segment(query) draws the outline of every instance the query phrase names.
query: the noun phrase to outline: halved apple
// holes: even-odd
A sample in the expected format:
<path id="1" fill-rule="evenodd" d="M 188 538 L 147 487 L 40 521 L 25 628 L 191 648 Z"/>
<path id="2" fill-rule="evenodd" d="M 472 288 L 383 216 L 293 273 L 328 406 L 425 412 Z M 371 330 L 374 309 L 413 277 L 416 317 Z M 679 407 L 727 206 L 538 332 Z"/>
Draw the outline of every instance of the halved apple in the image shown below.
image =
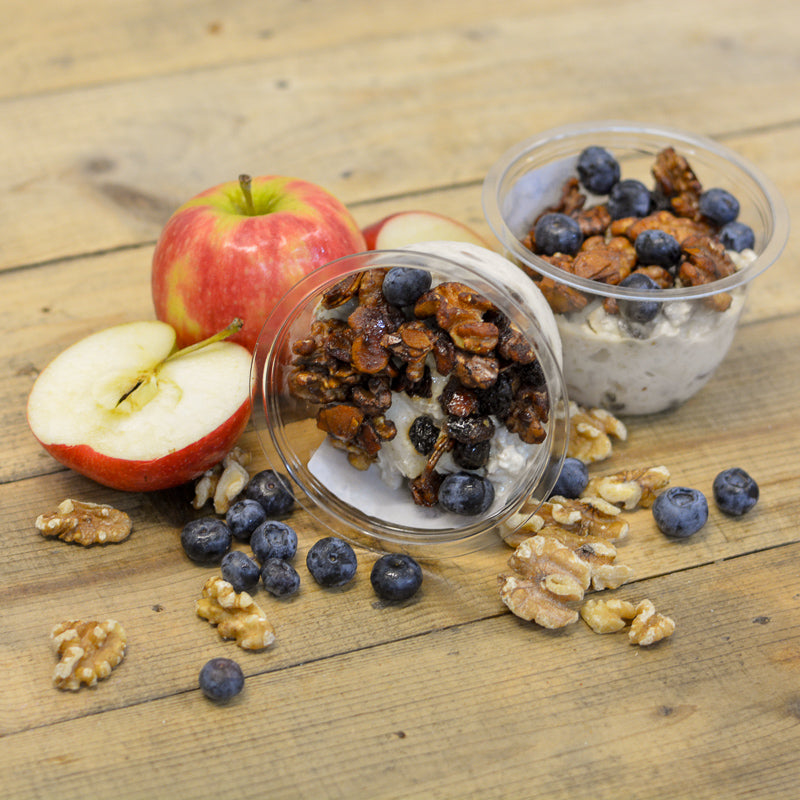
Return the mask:
<path id="1" fill-rule="evenodd" d="M 82 339 L 58 355 L 39 375 L 28 398 L 27 417 L 32 434 L 56 460 L 106 486 L 127 491 L 145 491 L 169 488 L 191 480 L 221 460 L 239 438 L 250 418 L 250 353 L 244 346 L 220 340 L 239 329 L 236 325 L 205 342 L 175 353 L 176 331 L 168 324 L 157 321 L 140 321 L 113 326 Z"/>
<path id="2" fill-rule="evenodd" d="M 390 215 L 364 228 L 362 232 L 369 250 L 394 249 L 417 243 L 436 240 L 466 242 L 486 248 L 490 247 L 486 240 L 468 226 L 452 218 L 430 211 L 401 211 Z"/>

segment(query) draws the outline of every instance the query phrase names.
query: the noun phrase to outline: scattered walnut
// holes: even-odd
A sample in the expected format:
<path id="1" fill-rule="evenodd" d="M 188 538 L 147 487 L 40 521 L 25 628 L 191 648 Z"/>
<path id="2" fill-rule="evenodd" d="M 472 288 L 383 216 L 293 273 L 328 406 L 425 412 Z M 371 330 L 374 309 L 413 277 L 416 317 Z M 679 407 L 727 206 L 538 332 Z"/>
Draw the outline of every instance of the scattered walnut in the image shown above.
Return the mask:
<path id="1" fill-rule="evenodd" d="M 212 577 L 207 580 L 203 588 L 202 597 L 196 602 L 196 613 L 216 626 L 221 637 L 225 639 L 235 639 L 237 644 L 244 649 L 255 650 L 269 647 L 275 641 L 275 633 L 264 612 L 247 592 L 236 593 L 231 584 L 218 577 Z"/>
<path id="2" fill-rule="evenodd" d="M 647 646 L 671 636 L 675 628 L 675 624 L 672 619 L 656 611 L 653 603 L 646 599 L 640 602 L 636 608 L 636 615 L 632 621 L 628 636 L 631 643 L 643 646 Z"/>
<path id="3" fill-rule="evenodd" d="M 617 632 L 623 629 L 629 621 L 636 616 L 636 607 L 630 602 L 616 598 L 606 599 L 593 598 L 586 601 L 580 609 L 580 616 L 594 632 L 601 634 Z"/>
<path id="4" fill-rule="evenodd" d="M 669 483 L 670 477 L 669 470 L 663 466 L 657 466 L 632 470 L 627 470 L 604 476 L 595 476 L 590 479 L 581 499 L 599 497 L 616 506 L 629 510 L 639 507 L 648 508 L 653 504 L 659 491 Z"/>
<path id="5" fill-rule="evenodd" d="M 590 585 L 591 567 L 569 548 L 552 538 L 536 535 L 525 540 L 517 548 L 508 561 L 512 573 L 499 575 L 501 600 L 518 617 L 551 629 L 563 627 L 578 620 L 578 612 L 569 605 L 582 600 L 585 591 Z"/>
<path id="6" fill-rule="evenodd" d="M 130 535 L 132 528 L 130 517 L 125 513 L 108 505 L 98 504 L 70 499 L 66 499 L 60 503 L 55 512 L 40 515 L 35 522 L 35 526 L 45 537 L 57 537 L 66 542 L 73 542 L 85 546 L 96 544 L 114 543 L 122 541 Z"/>
<path id="7" fill-rule="evenodd" d="M 218 514 L 226 513 L 232 501 L 238 496 L 248 483 L 250 476 L 246 468 L 251 459 L 250 454 L 235 446 L 224 458 L 221 463 L 203 473 L 195 485 L 195 495 L 191 505 L 196 509 L 202 508 L 208 501 L 213 499 L 214 510 Z"/>
<path id="8" fill-rule="evenodd" d="M 107 678 L 111 672 L 122 660 L 125 654 L 127 637 L 123 628 L 117 621 L 109 619 L 101 622 L 95 621 L 69 620 L 60 623 L 51 630 L 51 640 L 60 660 L 54 671 L 53 680 L 56 688 L 74 691 L 80 689 L 81 685 L 94 686 L 100 680 Z"/>
<path id="9" fill-rule="evenodd" d="M 627 438 L 627 430 L 624 424 L 609 412 L 601 408 L 585 409 L 570 401 L 569 405 L 570 433 L 567 455 L 578 459 L 587 464 L 606 459 L 611 455 L 613 447 L 610 437 L 623 441 Z"/>
<path id="10" fill-rule="evenodd" d="M 591 566 L 591 586 L 594 590 L 615 589 L 632 579 L 633 569 L 624 564 L 616 562 L 617 549 L 607 542 L 599 541 L 586 541 L 582 543 L 575 542 L 571 544 L 562 542 L 572 547 L 577 555 Z M 546 528 L 542 535 L 547 535 Z"/>

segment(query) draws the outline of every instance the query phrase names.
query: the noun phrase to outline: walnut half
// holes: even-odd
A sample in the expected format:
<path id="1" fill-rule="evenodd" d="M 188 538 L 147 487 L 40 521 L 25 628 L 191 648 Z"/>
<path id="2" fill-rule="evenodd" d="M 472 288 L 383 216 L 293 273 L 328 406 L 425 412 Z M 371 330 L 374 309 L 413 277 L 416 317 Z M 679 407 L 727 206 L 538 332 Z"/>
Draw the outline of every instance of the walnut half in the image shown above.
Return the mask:
<path id="1" fill-rule="evenodd" d="M 217 627 L 219 635 L 224 639 L 234 639 L 239 646 L 248 650 L 256 650 L 268 647 L 275 641 L 275 633 L 264 612 L 247 592 L 236 593 L 231 584 L 218 577 L 211 577 L 204 585 L 201 598 L 196 602 L 196 613 Z"/>
<path id="2" fill-rule="evenodd" d="M 107 505 L 68 499 L 61 502 L 54 512 L 39 515 L 35 522 L 35 527 L 44 537 L 56 537 L 67 542 L 72 542 L 85 546 L 96 544 L 114 543 L 122 541 L 130 535 L 132 528 L 130 517 L 126 513 Z"/>
<path id="3" fill-rule="evenodd" d="M 126 647 L 127 637 L 123 628 L 117 621 L 109 619 L 101 622 L 95 621 L 67 620 L 55 626 L 51 632 L 51 640 L 60 660 L 54 671 L 53 679 L 56 688 L 74 691 L 80 689 L 81 685 L 94 686 L 99 681 L 109 676 L 111 672 L 123 659 Z"/>

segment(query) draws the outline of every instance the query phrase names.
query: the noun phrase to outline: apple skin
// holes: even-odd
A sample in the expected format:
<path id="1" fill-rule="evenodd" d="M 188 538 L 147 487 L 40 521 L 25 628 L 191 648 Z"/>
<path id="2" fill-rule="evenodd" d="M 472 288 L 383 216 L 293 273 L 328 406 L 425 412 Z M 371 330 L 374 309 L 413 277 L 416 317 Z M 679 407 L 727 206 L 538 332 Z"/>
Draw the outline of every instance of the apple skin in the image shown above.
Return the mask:
<path id="1" fill-rule="evenodd" d="M 167 222 L 156 245 L 152 260 L 151 287 L 156 316 L 175 328 L 179 348 L 207 338 L 237 317 L 245 321 L 242 330 L 230 339 L 253 351 L 264 320 L 285 292 L 307 273 L 337 258 L 366 250 L 366 242 L 354 218 L 339 200 L 319 186 L 297 178 L 270 175 L 251 178 L 251 189 L 255 214 L 248 214 L 240 181 L 230 181 L 205 190 L 178 208 Z"/>
<path id="2" fill-rule="evenodd" d="M 418 243 L 437 240 L 465 242 L 491 249 L 486 240 L 468 226 L 454 219 L 435 212 L 421 210 L 419 211 L 402 211 L 391 214 L 362 229 L 368 250 L 395 249 Z"/>
<path id="3" fill-rule="evenodd" d="M 247 426 L 251 410 L 249 398 L 231 418 L 200 440 L 185 448 L 162 457 L 146 461 L 135 461 L 112 457 L 98 452 L 88 445 L 69 445 L 39 441 L 43 448 L 62 464 L 102 485 L 118 490 L 134 492 L 146 492 L 172 488 L 197 478 L 204 472 L 219 463 L 232 448 Z"/>

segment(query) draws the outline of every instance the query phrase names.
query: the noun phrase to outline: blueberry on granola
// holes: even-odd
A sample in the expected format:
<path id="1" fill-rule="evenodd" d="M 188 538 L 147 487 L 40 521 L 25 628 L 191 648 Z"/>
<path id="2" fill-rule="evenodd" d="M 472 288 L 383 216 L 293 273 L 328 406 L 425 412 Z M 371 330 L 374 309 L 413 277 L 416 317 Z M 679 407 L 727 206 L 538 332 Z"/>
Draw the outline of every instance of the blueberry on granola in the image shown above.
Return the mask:
<path id="1" fill-rule="evenodd" d="M 317 541 L 309 550 L 307 554 L 306 563 L 308 570 L 317 583 L 326 588 L 343 586 L 352 580 L 355 575 L 357 567 L 357 559 L 353 548 L 345 541 L 337 537 L 326 537 Z"/>
<path id="2" fill-rule="evenodd" d="M 199 675 L 199 687 L 206 697 L 216 702 L 221 702 L 229 700 L 240 693 L 244 686 L 244 675 L 242 669 L 234 660 L 218 657 L 210 660 L 201 669 Z"/>
<path id="3" fill-rule="evenodd" d="M 401 307 L 413 305 L 421 295 L 430 289 L 432 281 L 432 275 L 426 270 L 407 267 L 394 267 L 387 272 L 382 285 L 382 291 L 385 298 L 389 303 Z"/>
<path id="4" fill-rule="evenodd" d="M 225 520 L 233 536 L 242 541 L 249 541 L 253 531 L 267 519 L 266 513 L 260 503 L 251 499 L 242 499 L 233 503 L 226 514 Z"/>
<path id="5" fill-rule="evenodd" d="M 572 255 L 578 252 L 583 240 L 583 236 L 580 226 L 576 220 L 565 214 L 558 212 L 549 212 L 538 219 L 534 227 L 534 238 L 537 252 L 546 255 L 553 255 L 557 253 Z"/>
<path id="6" fill-rule="evenodd" d="M 698 206 L 701 214 L 717 225 L 724 225 L 735 220 L 739 214 L 740 206 L 738 200 L 729 192 L 720 188 L 712 188 L 703 192 L 699 197 Z"/>
<path id="7" fill-rule="evenodd" d="M 294 497 L 292 488 L 287 477 L 272 470 L 265 470 L 258 473 L 251 478 L 243 493 L 243 499 L 251 499 L 260 503 L 269 517 L 285 515 L 292 510 L 294 503 Z"/>
<path id="8" fill-rule="evenodd" d="M 747 472 L 740 468 L 730 468 L 719 473 L 713 483 L 713 494 L 717 505 L 722 512 L 734 516 L 741 516 L 752 508 L 756 503 L 759 497 L 759 488 L 756 482 Z"/>
<path id="9" fill-rule="evenodd" d="M 719 238 L 725 249 L 741 252 L 742 250 L 755 248 L 755 235 L 751 227 L 737 220 L 735 220 L 723 225 L 719 232 Z"/>
<path id="10" fill-rule="evenodd" d="M 686 487 L 671 487 L 658 495 L 652 506 L 652 513 L 658 527 L 664 535 L 674 538 L 687 538 L 699 531 L 706 523 L 708 516 L 708 506 L 706 498 L 699 490 Z"/>
<path id="11" fill-rule="evenodd" d="M 255 561 L 242 551 L 234 550 L 227 553 L 223 558 L 221 564 L 221 574 L 223 579 L 232 585 L 235 592 L 251 592 L 257 585 L 260 575 L 260 567 Z"/>
<path id="12" fill-rule="evenodd" d="M 447 475 L 442 481 L 439 491 L 438 499 L 442 507 L 453 513 L 472 516 L 485 512 L 491 505 L 494 499 L 494 487 L 488 479 L 478 474 L 467 472 L 460 472 Z"/>
<path id="13" fill-rule="evenodd" d="M 187 522 L 181 533 L 181 544 L 187 556 L 193 561 L 203 564 L 219 563 L 231 547 L 232 539 L 231 531 L 223 521 L 215 517 L 204 517 Z"/>
<path id="14" fill-rule="evenodd" d="M 392 553 L 381 556 L 374 564 L 369 577 L 374 591 L 381 599 L 391 601 L 401 601 L 409 599 L 418 591 L 422 583 L 423 575 L 420 565 L 417 561 L 407 554 Z"/>
<path id="15" fill-rule="evenodd" d="M 620 219 L 628 217 L 644 217 L 650 213 L 652 202 L 651 192 L 641 181 L 634 179 L 624 179 L 615 184 L 610 191 L 607 204 L 607 209 L 613 219 Z"/>
<path id="16" fill-rule="evenodd" d="M 617 302 L 621 316 L 628 322 L 642 324 L 652 321 L 657 315 L 660 309 L 661 303 L 656 300 L 651 301 L 645 300 L 632 300 L 619 298 Z M 643 272 L 632 272 L 619 283 L 620 287 L 630 288 L 650 292 L 657 292 L 661 289 L 656 282 Z"/>
<path id="17" fill-rule="evenodd" d="M 649 229 L 641 232 L 636 238 L 634 245 L 636 254 L 640 264 L 660 266 L 668 270 L 673 269 L 679 264 L 681 257 L 681 246 L 677 239 L 672 235 L 664 231 L 656 229 Z"/>
<path id="18" fill-rule="evenodd" d="M 577 171 L 580 182 L 589 192 L 600 195 L 608 194 L 612 187 L 620 178 L 620 165 L 614 156 L 604 148 L 597 146 L 589 146 L 582 151 L 577 162 Z"/>
<path id="19" fill-rule="evenodd" d="M 268 560 L 274 558 L 285 560 L 291 560 L 296 554 L 298 541 L 296 533 L 293 528 L 284 522 L 273 520 L 268 520 L 259 526 L 253 533 L 250 540 L 250 545 L 255 556 L 262 565 Z"/>

